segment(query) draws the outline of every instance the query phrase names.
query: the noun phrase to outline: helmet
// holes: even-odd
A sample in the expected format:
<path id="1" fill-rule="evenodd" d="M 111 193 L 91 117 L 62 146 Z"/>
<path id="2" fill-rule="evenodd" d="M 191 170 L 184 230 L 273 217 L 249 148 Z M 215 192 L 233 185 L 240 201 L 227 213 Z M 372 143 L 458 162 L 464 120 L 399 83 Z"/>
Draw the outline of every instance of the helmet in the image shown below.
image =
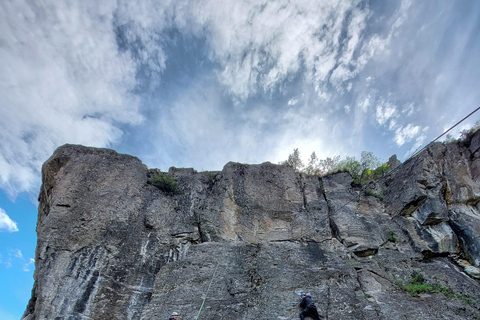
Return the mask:
<path id="1" fill-rule="evenodd" d="M 301 295 L 299 296 L 303 296 L 307 294 L 303 292 L 299 294 Z"/>
<path id="2" fill-rule="evenodd" d="M 170 315 L 173 316 L 178 316 L 178 313 L 176 312 L 174 312 Z"/>

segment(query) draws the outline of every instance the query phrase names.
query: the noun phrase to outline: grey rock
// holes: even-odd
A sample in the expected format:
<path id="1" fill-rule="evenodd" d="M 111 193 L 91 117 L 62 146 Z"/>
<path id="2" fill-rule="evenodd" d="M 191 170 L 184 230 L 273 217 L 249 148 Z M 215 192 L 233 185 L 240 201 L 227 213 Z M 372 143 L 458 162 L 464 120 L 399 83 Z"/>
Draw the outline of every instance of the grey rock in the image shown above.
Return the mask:
<path id="1" fill-rule="evenodd" d="M 447 205 L 444 199 L 428 197 L 418 209 L 414 211 L 413 216 L 420 224 L 424 226 L 429 225 L 433 225 L 441 223 L 449 220 L 448 216 L 448 212 Z"/>
<path id="2" fill-rule="evenodd" d="M 458 237 L 459 239 L 459 244 L 466 258 L 472 262 L 472 264 L 478 267 L 480 266 L 480 213 L 477 208 L 463 204 L 457 204 L 452 206 L 451 204 L 449 224 Z"/>
<path id="3" fill-rule="evenodd" d="M 163 319 L 173 311 L 181 313 L 179 319 L 194 319 L 203 305 L 199 319 L 297 319 L 298 315 L 299 292 L 306 291 L 314 298 L 320 314 L 329 319 L 480 319 L 480 283 L 474 272 L 480 261 L 479 168 L 478 152 L 461 144 L 435 144 L 400 167 L 373 189 L 386 195 L 384 199 L 361 192 L 348 173 L 338 173 L 320 178 L 297 173 L 290 167 L 265 163 L 257 165 L 229 163 L 219 172 L 198 172 L 193 169 L 171 168 L 168 173 L 183 191 L 179 194 L 168 194 L 147 183 L 148 169 L 139 159 L 110 150 L 68 145 L 59 148 L 43 166 L 38 218 L 35 281 L 31 299 L 22 319 Z M 433 292 L 412 296 L 398 285 L 407 283 L 420 272 L 428 283 L 447 288 L 456 294 L 450 296 Z M 469 260 L 470 271 L 456 262 L 458 257 Z"/>
<path id="4" fill-rule="evenodd" d="M 398 160 L 396 155 L 392 155 L 389 159 L 387 163 L 390 168 L 390 169 L 394 169 L 402 164 L 401 163 L 399 160 Z"/>
<path id="5" fill-rule="evenodd" d="M 480 148 L 480 135 L 476 134 L 475 134 L 470 141 L 469 150 L 471 154 L 473 154 L 477 152 Z"/>
<path id="6" fill-rule="evenodd" d="M 479 279 L 480 279 L 480 269 L 473 266 L 469 266 L 464 269 L 467 274 L 474 278 Z"/>

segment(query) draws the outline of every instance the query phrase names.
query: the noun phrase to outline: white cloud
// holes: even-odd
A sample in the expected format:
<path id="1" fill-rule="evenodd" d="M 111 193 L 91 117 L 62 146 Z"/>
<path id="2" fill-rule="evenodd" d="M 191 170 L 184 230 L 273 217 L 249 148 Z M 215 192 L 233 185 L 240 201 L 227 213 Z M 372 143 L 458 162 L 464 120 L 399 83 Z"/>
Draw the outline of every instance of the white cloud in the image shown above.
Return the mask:
<path id="1" fill-rule="evenodd" d="M 294 98 L 293 98 L 289 100 L 288 103 L 289 106 L 293 106 L 297 104 L 299 101 L 298 99 Z"/>
<path id="2" fill-rule="evenodd" d="M 272 154 L 272 159 L 303 145 L 307 149 L 328 156 L 340 152 L 332 146 L 346 125 L 338 117 L 348 112 L 355 118 L 354 133 L 362 133 L 371 119 L 395 134 L 394 142 L 399 146 L 419 139 L 422 135 L 414 130 L 421 124 L 411 119 L 414 113 L 431 107 L 439 95 L 425 83 L 425 102 L 416 100 L 416 94 L 406 97 L 402 94 L 417 82 L 423 84 L 436 52 L 426 50 L 419 55 L 409 30 L 417 31 L 410 21 L 417 19 L 425 26 L 424 18 L 412 17 L 412 1 L 402 1 L 386 13 L 357 0 L 328 0 L 313 4 L 310 0 L 246 1 L 200 0 L 196 1 L 108 0 L 100 2 L 82 1 L 76 3 L 17 1 L 3 1 L 0 13 L 0 127 L 0 187 L 13 197 L 20 191 L 38 192 L 41 165 L 57 146 L 67 142 L 96 146 L 113 146 L 122 139 L 122 128 L 142 123 L 141 108 L 151 108 L 162 128 L 151 130 L 163 135 L 154 138 L 171 145 L 181 146 L 181 152 L 161 150 L 162 157 L 179 166 L 184 159 L 194 166 L 222 165 L 229 160 L 249 161 Z M 218 89 L 204 88 L 205 79 L 196 79 L 181 89 L 183 93 L 159 107 L 143 106 L 140 87 L 159 88 L 169 80 L 163 78 L 169 66 L 183 63 L 168 50 L 188 50 L 169 38 L 172 32 L 202 40 L 201 57 L 192 52 L 188 58 L 198 64 L 214 64 L 207 72 Z M 272 98 L 272 105 L 259 103 L 254 107 L 245 105 L 258 98 L 257 94 Z M 449 75 L 441 79 L 434 74 L 441 89 L 447 88 Z M 297 92 L 289 91 L 293 82 L 301 88 Z M 295 117 L 286 109 L 294 109 L 301 114 Z M 225 108 L 222 99 L 233 101 Z M 309 92 L 305 98 L 299 92 Z M 471 33 L 465 33 L 465 42 Z M 435 31 L 435 21 L 430 28 Z"/>
<path id="3" fill-rule="evenodd" d="M 385 124 L 389 119 L 395 116 L 396 111 L 397 111 L 395 106 L 388 102 L 384 103 L 381 103 L 378 107 L 377 105 L 375 116 L 377 122 L 381 125 Z"/>
<path id="4" fill-rule="evenodd" d="M 313 84 L 320 96 L 328 95 L 325 85 L 330 84 L 342 92 L 352 89 L 348 81 L 355 77 L 379 48 L 386 45 L 381 37 L 372 36 L 373 42 L 365 31 L 370 12 L 367 5 L 360 10 L 357 1 L 324 1 L 314 4 L 306 1 L 266 1 L 262 3 L 253 3 L 246 1 L 237 1 L 233 3 L 221 1 L 197 1 L 187 10 L 178 12 L 176 19 L 177 24 L 195 31 L 208 29 L 210 35 L 209 40 L 211 59 L 221 64 L 219 79 L 231 92 L 241 98 L 245 98 L 262 90 L 268 92 L 274 90 L 292 74 L 302 71 L 306 80 Z"/>
<path id="5" fill-rule="evenodd" d="M 4 264 L 6 268 L 11 268 L 12 266 L 12 259 L 10 258 L 6 261 L 2 263 Z"/>
<path id="6" fill-rule="evenodd" d="M 17 249 L 15 249 L 12 251 L 12 255 L 16 258 L 23 260 L 23 256 L 21 250 Z"/>
<path id="7" fill-rule="evenodd" d="M 24 264 L 22 269 L 24 272 L 28 272 L 30 271 L 30 267 L 35 264 L 33 263 L 35 262 L 33 258 L 30 258 L 28 262 Z"/>
<path id="8" fill-rule="evenodd" d="M 389 124 L 388 128 L 390 131 L 394 131 L 395 129 L 396 127 L 397 129 L 397 121 L 395 119 L 391 119 L 389 122 Z"/>
<path id="9" fill-rule="evenodd" d="M 86 1 L 73 3 L 49 2 L 38 2 L 20 1 L 3 1 L 0 13 L 0 103 L 2 110 L 0 140 L 0 186 L 13 198 L 18 192 L 39 190 L 40 167 L 56 147 L 67 142 L 95 146 L 106 146 L 118 140 L 122 133 L 117 124 L 124 123 L 135 124 L 143 120 L 138 112 L 138 100 L 131 92 L 135 85 L 135 65 L 130 56 L 119 52 L 112 26 L 116 1 L 104 1 L 100 4 Z"/>
<path id="10" fill-rule="evenodd" d="M 370 107 L 370 99 L 371 99 L 370 95 L 366 97 L 359 105 L 360 108 L 363 112 L 367 112 L 368 110 L 369 105 Z"/>
<path id="11" fill-rule="evenodd" d="M 17 226 L 16 222 L 11 219 L 10 218 L 7 214 L 4 209 L 0 208 L 0 231 L 14 232 L 19 231 Z"/>
<path id="12" fill-rule="evenodd" d="M 398 146 L 401 146 L 407 142 L 411 141 L 414 137 L 418 135 L 420 131 L 420 127 L 418 126 L 414 126 L 411 124 L 406 125 L 408 126 L 398 128 L 395 132 L 395 136 L 394 140 Z M 417 140 L 417 144 L 422 143 L 425 138 L 426 137 L 422 137 L 422 139 Z"/>
<path id="13" fill-rule="evenodd" d="M 413 115 L 416 110 L 415 105 L 414 103 L 408 103 L 410 104 L 405 105 L 401 112 L 407 116 L 409 116 Z"/>
<path id="14" fill-rule="evenodd" d="M 8 254 L 9 258 L 4 261 L 3 262 L 1 254 L 0 256 L 0 264 L 3 264 L 6 268 L 10 268 L 14 265 L 17 267 L 21 267 L 22 271 L 26 272 L 30 272 L 31 266 L 35 264 L 33 263 L 35 262 L 33 258 L 25 259 L 20 249 L 16 248 L 17 249 L 12 249 L 8 250 Z"/>

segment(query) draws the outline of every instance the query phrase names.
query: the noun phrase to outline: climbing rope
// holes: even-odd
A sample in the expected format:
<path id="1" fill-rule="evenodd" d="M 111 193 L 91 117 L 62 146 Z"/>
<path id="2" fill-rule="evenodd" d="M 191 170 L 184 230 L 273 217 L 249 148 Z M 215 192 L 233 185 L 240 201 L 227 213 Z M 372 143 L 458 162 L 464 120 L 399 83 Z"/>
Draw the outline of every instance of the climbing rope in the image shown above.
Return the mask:
<path id="1" fill-rule="evenodd" d="M 334 215 L 335 214 L 344 208 L 349 204 L 357 199 L 363 194 L 367 191 L 375 186 L 379 182 L 392 174 L 405 164 L 411 159 L 418 155 L 443 136 L 453 129 L 480 109 L 480 106 L 466 116 L 436 138 L 430 142 L 418 151 L 413 153 L 408 159 L 395 168 L 389 172 L 385 174 L 372 183 L 370 184 L 357 195 L 346 202 L 346 203 L 329 215 L 329 217 L 323 219 L 319 222 L 315 224 L 310 228 L 303 232 L 298 236 L 291 239 L 295 240 L 300 239 L 304 235 L 313 230 L 322 223 L 326 220 L 329 219 L 330 215 Z"/>
<path id="2" fill-rule="evenodd" d="M 201 312 L 202 310 L 207 297 L 212 283 L 214 279 L 216 273 L 219 265 L 219 264 L 218 260 L 213 274 L 206 292 L 203 301 L 196 317 L 195 320 L 198 320 Z"/>

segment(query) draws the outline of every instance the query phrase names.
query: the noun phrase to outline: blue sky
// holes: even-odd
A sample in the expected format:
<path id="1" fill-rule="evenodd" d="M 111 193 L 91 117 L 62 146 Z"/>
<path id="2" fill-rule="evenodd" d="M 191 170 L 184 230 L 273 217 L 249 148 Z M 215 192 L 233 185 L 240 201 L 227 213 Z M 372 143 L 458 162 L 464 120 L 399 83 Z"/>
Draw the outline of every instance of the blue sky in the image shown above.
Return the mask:
<path id="1" fill-rule="evenodd" d="M 361 151 L 372 151 L 383 160 L 396 153 L 401 161 L 480 105 L 480 1 L 473 1 L 281 1 L 153 1 L 48 1 L 4 0 L 0 4 L 0 274 L 4 296 L 0 296 L 0 319 L 18 319 L 25 308 L 33 282 L 32 276 L 35 241 L 36 200 L 41 182 L 41 165 L 58 146 L 67 143 L 110 148 L 139 157 L 148 166 L 167 170 L 170 166 L 193 167 L 198 170 L 219 170 L 229 161 L 248 163 L 277 162 L 284 160 L 297 147 L 305 159 L 314 151 L 320 159 L 337 155 L 359 157 Z M 473 125 L 480 117 L 476 113 L 454 133 Z"/>

